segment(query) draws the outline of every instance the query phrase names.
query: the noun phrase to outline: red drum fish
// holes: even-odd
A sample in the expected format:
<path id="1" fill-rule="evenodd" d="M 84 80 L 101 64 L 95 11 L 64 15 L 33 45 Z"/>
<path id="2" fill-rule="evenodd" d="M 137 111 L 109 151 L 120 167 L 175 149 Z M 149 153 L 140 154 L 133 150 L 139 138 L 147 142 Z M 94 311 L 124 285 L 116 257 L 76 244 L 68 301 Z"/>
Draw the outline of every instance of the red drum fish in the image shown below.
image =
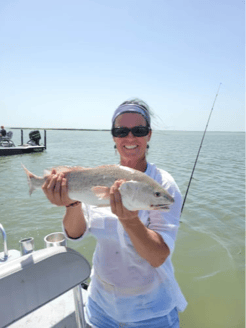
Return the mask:
<path id="1" fill-rule="evenodd" d="M 62 172 L 67 180 L 68 190 L 68 194 L 71 199 L 80 201 L 90 205 L 94 205 L 99 207 L 104 206 L 110 206 L 110 188 L 116 180 L 126 180 L 119 188 L 123 205 L 129 210 L 157 210 L 168 211 L 170 206 L 174 201 L 173 197 L 157 182 L 142 172 L 124 166 L 116 165 L 105 165 L 93 168 L 73 167 L 61 167 L 53 168 L 58 172 Z M 42 187 L 47 177 L 52 172 L 46 170 L 43 177 L 39 177 L 31 173 L 23 166 L 28 178 L 30 196 L 34 190 Z"/>

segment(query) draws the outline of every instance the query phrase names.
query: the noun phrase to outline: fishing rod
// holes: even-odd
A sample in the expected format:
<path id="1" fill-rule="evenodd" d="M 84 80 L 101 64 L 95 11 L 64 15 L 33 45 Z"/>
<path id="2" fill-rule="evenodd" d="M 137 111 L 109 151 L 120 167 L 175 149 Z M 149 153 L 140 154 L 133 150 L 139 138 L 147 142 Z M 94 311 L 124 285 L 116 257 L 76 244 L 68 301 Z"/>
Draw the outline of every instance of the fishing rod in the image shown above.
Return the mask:
<path id="1" fill-rule="evenodd" d="M 222 83 L 220 83 L 218 90 L 213 103 L 208 120 L 203 135 L 199 149 L 197 155 L 193 168 L 188 185 L 185 195 L 181 210 L 181 214 L 182 213 L 185 203 L 188 193 L 191 182 L 195 169 L 202 146 L 203 142 L 207 129 L 212 113 L 214 107 L 219 91 L 220 87 Z"/>

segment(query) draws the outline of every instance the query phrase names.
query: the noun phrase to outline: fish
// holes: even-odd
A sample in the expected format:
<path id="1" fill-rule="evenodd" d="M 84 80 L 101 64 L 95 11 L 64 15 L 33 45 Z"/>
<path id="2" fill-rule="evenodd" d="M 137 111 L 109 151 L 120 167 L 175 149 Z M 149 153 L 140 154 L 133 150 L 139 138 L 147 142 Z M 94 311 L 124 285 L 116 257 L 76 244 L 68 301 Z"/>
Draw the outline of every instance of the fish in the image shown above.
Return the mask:
<path id="1" fill-rule="evenodd" d="M 93 168 L 75 167 L 70 167 L 64 166 L 53 168 L 58 172 L 56 173 L 62 172 L 67 180 L 68 194 L 69 198 L 80 201 L 86 204 L 99 207 L 110 206 L 110 188 L 116 180 L 124 180 L 119 189 L 121 196 L 122 202 L 125 208 L 131 211 L 142 210 L 154 210 L 169 211 L 171 206 L 174 202 L 174 198 L 157 182 L 142 172 L 131 168 L 119 165 L 104 165 Z M 30 172 L 24 165 L 22 165 L 27 175 L 29 187 L 30 196 L 35 189 L 40 189 L 51 172 L 51 170 L 44 170 L 44 177 L 39 177 Z"/>

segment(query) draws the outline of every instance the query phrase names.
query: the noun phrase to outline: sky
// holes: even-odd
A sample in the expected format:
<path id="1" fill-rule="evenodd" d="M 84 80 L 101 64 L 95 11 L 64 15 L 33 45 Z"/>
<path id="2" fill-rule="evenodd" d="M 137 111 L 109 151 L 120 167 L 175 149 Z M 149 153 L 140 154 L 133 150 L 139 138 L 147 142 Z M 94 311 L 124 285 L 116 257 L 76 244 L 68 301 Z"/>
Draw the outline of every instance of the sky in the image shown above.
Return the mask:
<path id="1" fill-rule="evenodd" d="M 113 112 L 122 102 L 131 98 L 140 98 L 148 104 L 154 113 L 153 128 L 163 130 L 200 131 L 204 130 L 220 84 L 221 83 L 207 131 L 245 131 L 245 93 L 244 76 L 245 54 L 245 1 L 241 0 L 72 0 L 0 0 L 0 125 L 7 127 L 99 129 L 110 129 Z"/>

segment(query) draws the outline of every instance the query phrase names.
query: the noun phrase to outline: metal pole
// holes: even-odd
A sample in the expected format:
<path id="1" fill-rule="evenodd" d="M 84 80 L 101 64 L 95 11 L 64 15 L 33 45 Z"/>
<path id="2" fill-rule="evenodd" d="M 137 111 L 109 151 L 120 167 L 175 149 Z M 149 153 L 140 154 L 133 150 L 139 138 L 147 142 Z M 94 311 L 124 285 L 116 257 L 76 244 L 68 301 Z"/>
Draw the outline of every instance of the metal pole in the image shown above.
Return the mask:
<path id="1" fill-rule="evenodd" d="M 85 319 L 84 315 L 84 311 L 83 302 L 81 285 L 79 285 L 74 288 L 73 289 L 74 298 L 75 306 L 75 313 L 77 325 L 78 328 L 86 328 L 87 325 Z"/>
<path id="2" fill-rule="evenodd" d="M 44 130 L 44 145 L 46 150 L 47 146 L 45 145 L 47 145 L 46 136 L 46 130 Z"/>
<path id="3" fill-rule="evenodd" d="M 215 103 L 218 95 L 221 84 L 221 82 L 218 89 L 218 90 L 213 103 L 208 120 L 206 126 L 201 142 L 196 159 L 194 165 L 191 175 L 188 185 L 185 195 L 181 210 L 181 214 L 182 213 L 185 203 L 188 193 L 192 178 L 193 178 L 193 174 L 195 170 L 195 169 L 198 159 L 203 142 L 207 129 L 210 119 Z"/>
<path id="4" fill-rule="evenodd" d="M 21 145 L 23 145 L 23 130 L 21 130 Z"/>

